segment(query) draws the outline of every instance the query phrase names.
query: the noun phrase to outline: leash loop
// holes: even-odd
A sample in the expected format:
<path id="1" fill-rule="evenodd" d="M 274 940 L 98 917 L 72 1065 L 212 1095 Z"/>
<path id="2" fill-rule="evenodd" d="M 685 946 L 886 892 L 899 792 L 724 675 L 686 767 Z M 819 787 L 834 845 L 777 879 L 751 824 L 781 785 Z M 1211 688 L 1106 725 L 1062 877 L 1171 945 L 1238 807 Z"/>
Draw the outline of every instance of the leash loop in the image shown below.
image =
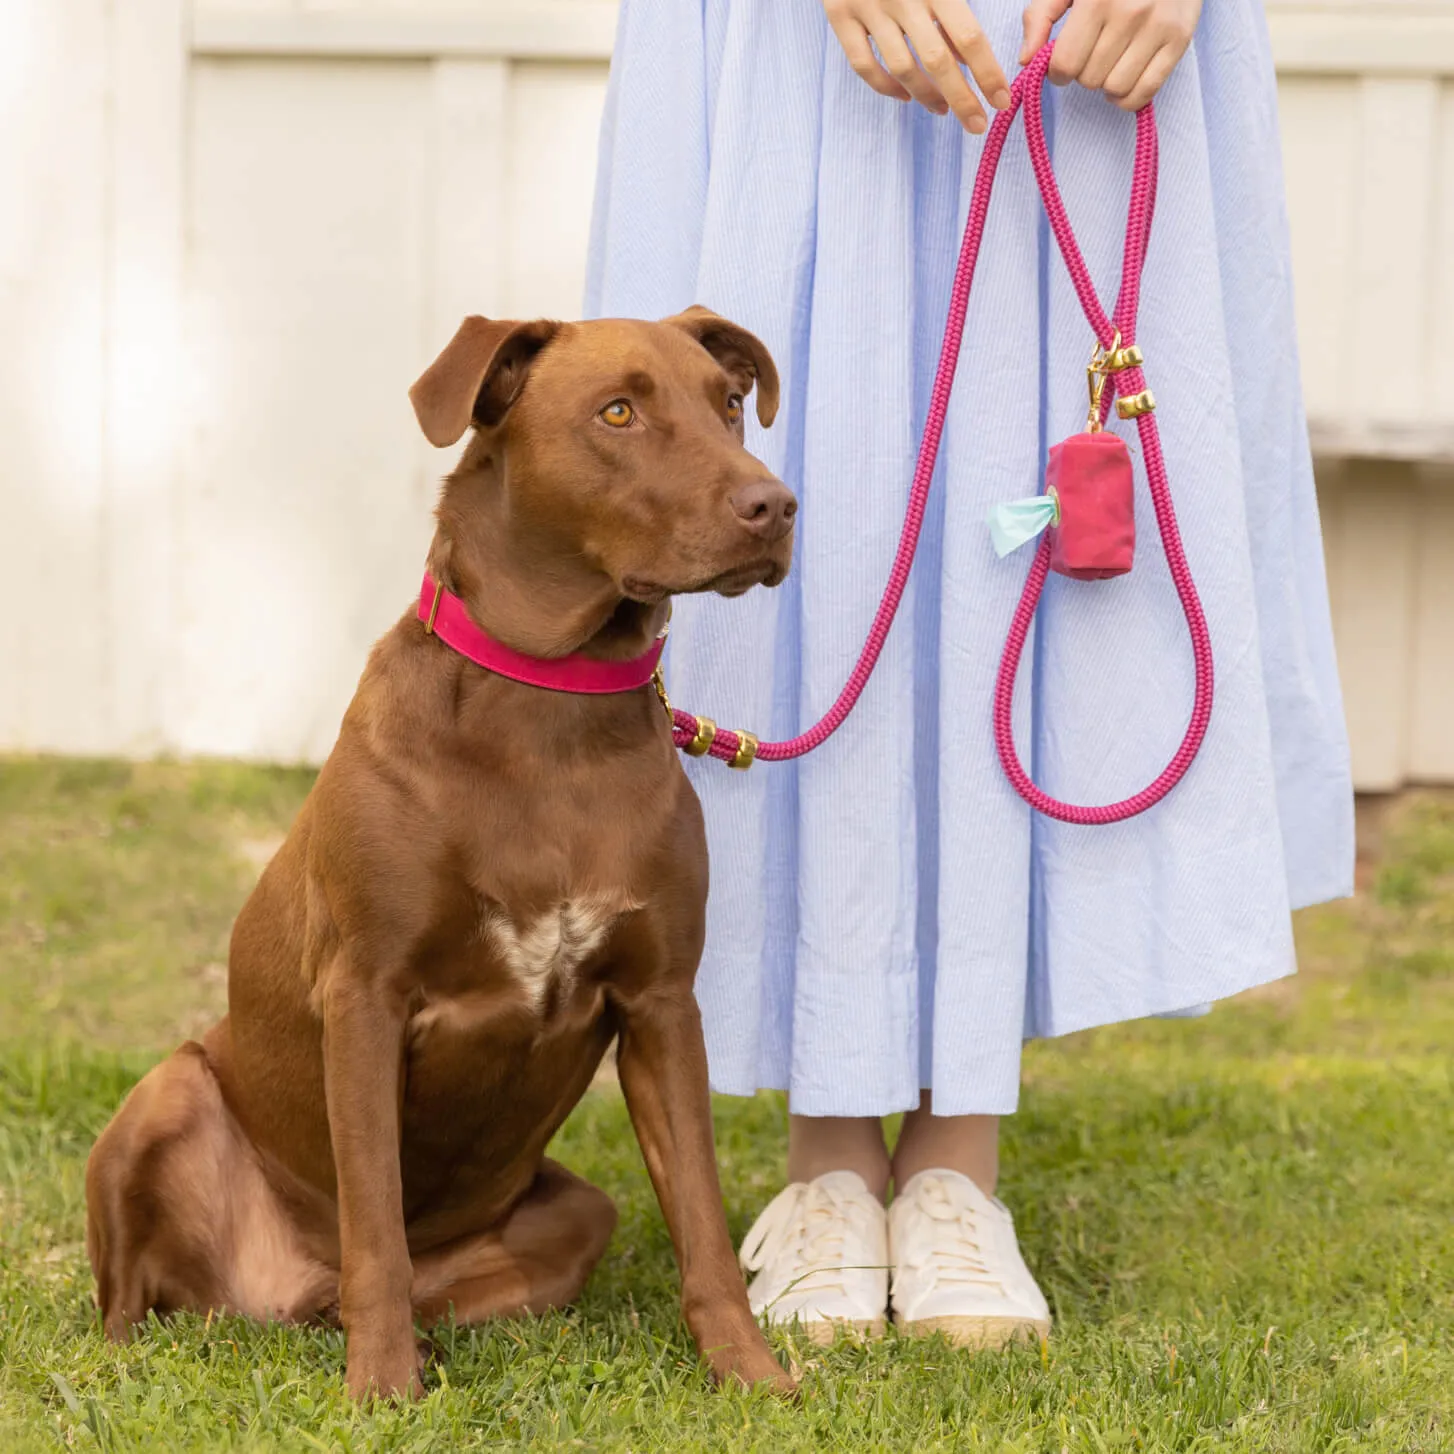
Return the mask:
<path id="1" fill-rule="evenodd" d="M 1050 225 L 1096 343 L 1088 373 L 1091 432 L 1102 429 L 1114 398 L 1119 418 L 1136 420 L 1151 497 L 1170 571 L 1186 621 L 1195 660 L 1195 688 L 1191 718 L 1180 746 L 1161 774 L 1143 790 L 1111 805 L 1081 806 L 1062 802 L 1039 789 L 1020 764 L 1013 737 L 1012 708 L 1017 669 L 1050 565 L 1051 539 L 1042 537 L 1012 622 L 997 676 L 993 717 L 996 746 L 1004 771 L 1019 795 L 1039 812 L 1062 821 L 1095 826 L 1125 820 L 1158 803 L 1183 777 L 1200 748 L 1210 720 L 1214 677 L 1210 637 L 1179 534 L 1142 354 L 1135 337 L 1141 277 L 1155 208 L 1159 143 L 1152 105 L 1138 112 L 1129 211 L 1118 296 L 1110 315 L 1103 309 L 1071 228 L 1050 162 L 1043 124 L 1042 93 L 1054 41 L 1047 42 L 1012 83 L 1010 106 L 998 113 L 985 137 L 952 289 L 944 337 L 900 538 L 885 591 L 856 664 L 837 700 L 814 726 L 786 742 L 758 742 L 750 733 L 704 729 L 705 720 L 673 707 L 673 740 L 679 748 L 745 767 L 754 759 L 781 761 L 800 757 L 818 747 L 844 723 L 869 680 L 902 599 L 919 540 L 958 361 L 969 297 L 998 163 L 1014 116 L 1023 110 L 1030 159 Z"/>

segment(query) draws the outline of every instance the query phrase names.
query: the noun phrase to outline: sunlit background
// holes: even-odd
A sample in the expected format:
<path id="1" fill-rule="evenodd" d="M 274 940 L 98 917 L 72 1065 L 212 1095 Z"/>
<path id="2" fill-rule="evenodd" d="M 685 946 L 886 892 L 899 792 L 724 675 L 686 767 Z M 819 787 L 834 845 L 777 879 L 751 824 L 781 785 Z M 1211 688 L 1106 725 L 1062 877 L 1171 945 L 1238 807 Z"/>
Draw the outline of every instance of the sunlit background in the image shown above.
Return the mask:
<path id="1" fill-rule="evenodd" d="M 579 310 L 599 114 L 615 17 L 611 0 L 338 0 L 308 5 L 261 0 L 3 0 L 0 28 L 0 748 L 139 755 L 168 751 L 316 762 L 326 753 L 368 647 L 416 590 L 441 457 L 416 435 L 404 390 L 464 313 L 575 315 Z M 1454 316 L 1454 0 L 1272 3 L 1302 353 L 1357 781 L 1363 790 L 1454 780 Z"/>

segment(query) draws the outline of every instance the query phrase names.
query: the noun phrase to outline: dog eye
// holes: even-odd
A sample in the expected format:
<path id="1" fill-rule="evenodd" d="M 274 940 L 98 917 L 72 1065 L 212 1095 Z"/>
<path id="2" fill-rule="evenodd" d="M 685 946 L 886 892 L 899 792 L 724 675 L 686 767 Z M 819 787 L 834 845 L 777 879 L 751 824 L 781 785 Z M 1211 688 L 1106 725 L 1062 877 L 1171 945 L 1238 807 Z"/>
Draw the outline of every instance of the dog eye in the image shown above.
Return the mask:
<path id="1" fill-rule="evenodd" d="M 624 428 L 633 422 L 635 415 L 632 407 L 626 400 L 616 400 L 606 406 L 600 411 L 599 416 L 606 424 L 616 428 Z"/>
<path id="2" fill-rule="evenodd" d="M 735 424 L 741 419 L 743 411 L 743 398 L 739 393 L 728 396 L 726 407 L 727 417 L 730 423 Z"/>

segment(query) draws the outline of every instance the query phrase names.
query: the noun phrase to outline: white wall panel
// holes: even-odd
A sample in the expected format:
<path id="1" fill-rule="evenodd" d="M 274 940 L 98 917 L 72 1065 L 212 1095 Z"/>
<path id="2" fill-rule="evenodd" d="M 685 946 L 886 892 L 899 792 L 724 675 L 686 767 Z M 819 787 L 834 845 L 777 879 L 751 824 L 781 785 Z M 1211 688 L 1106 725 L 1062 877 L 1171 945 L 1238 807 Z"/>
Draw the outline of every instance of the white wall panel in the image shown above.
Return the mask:
<path id="1" fill-rule="evenodd" d="M 1411 648 L 1416 598 L 1413 564 L 1420 525 L 1417 488 L 1408 466 L 1353 463 L 1337 470 L 1326 470 L 1324 530 L 1336 540 L 1336 592 L 1333 599 L 1333 615 L 1355 780 L 1364 790 L 1383 791 L 1398 787 L 1406 777 L 1413 654 Z"/>
<path id="2" fill-rule="evenodd" d="M 190 60 L 184 44 L 184 0 L 148 0 L 147 4 L 113 5 L 109 143 L 110 189 L 103 434 L 104 521 L 105 649 L 111 701 L 110 739 L 137 753 L 165 747 L 169 652 L 176 599 L 178 544 L 174 534 L 176 494 L 181 480 L 178 447 L 184 402 L 180 389 L 185 228 L 186 87 Z"/>
<path id="3" fill-rule="evenodd" d="M 1433 221 L 1432 274 L 1426 309 L 1429 322 L 1429 407 L 1434 418 L 1454 419 L 1454 83 L 1447 80 L 1440 88 L 1437 134 L 1434 144 L 1433 197 L 1431 207 Z"/>
<path id="4" fill-rule="evenodd" d="M 0 401 L 0 726 L 0 743 L 15 747 L 94 752 L 115 745 L 108 641 L 125 629 L 108 600 L 103 419 L 106 407 L 106 341 L 111 205 L 107 119 L 110 33 L 103 0 L 7 0 L 0 8 Z"/>
<path id="5" fill-rule="evenodd" d="M 181 556 L 185 576 L 180 667 L 186 688 L 172 731 L 184 749 L 286 758 L 320 757 L 330 745 L 371 641 L 397 616 L 414 590 L 428 535 L 428 498 L 419 487 L 416 433 L 405 393 L 419 362 L 436 204 L 427 145 L 431 132 L 431 77 L 427 63 L 202 62 L 194 72 L 188 284 L 189 356 L 194 379 Z"/>
<path id="6" fill-rule="evenodd" d="M 430 156 L 433 193 L 433 263 L 430 301 L 421 361 L 433 355 L 454 332 L 463 316 L 473 313 L 503 317 L 506 304 L 511 229 L 509 180 L 502 140 L 508 133 L 512 66 L 499 58 L 442 58 L 432 64 L 433 137 Z"/>
<path id="7" fill-rule="evenodd" d="M 1410 566 L 1415 588 L 1409 676 L 1411 687 L 1408 757 L 1403 776 L 1422 782 L 1454 783 L 1454 477 L 1448 472 L 1427 475 L 1418 498 L 1417 552 Z"/>
<path id="8" fill-rule="evenodd" d="M 578 312 L 614 0 L 0 0 L 0 618 L 0 747 L 147 753 L 160 749 L 310 759 L 326 752 L 369 646 L 416 590 L 437 483 L 455 451 L 431 451 L 414 426 L 405 391 L 466 314 L 574 316 Z M 1454 0 L 1271 0 L 1305 389 L 1319 464 L 1336 628 L 1359 786 L 1454 779 L 1454 224 Z"/>
<path id="9" fill-rule="evenodd" d="M 1356 267 L 1344 281 L 1353 302 L 1350 347 L 1355 359 L 1356 389 L 1345 401 L 1345 410 L 1355 415 L 1365 412 L 1374 426 L 1415 426 L 1428 418 L 1428 342 L 1431 331 L 1427 304 L 1434 274 L 1431 224 L 1439 84 L 1433 77 L 1367 77 L 1358 88 L 1359 145 Z"/>
<path id="10" fill-rule="evenodd" d="M 1336 418 L 1346 404 L 1353 381 L 1353 293 L 1346 284 L 1354 268 L 1359 146 L 1357 107 L 1358 82 L 1349 77 L 1297 76 L 1282 82 L 1279 97 L 1297 326 L 1306 406 L 1314 417 Z"/>
<path id="11" fill-rule="evenodd" d="M 1311 433 L 1320 451 L 1330 455 L 1454 459 L 1454 341 L 1441 321 L 1454 315 L 1454 271 L 1449 261 L 1454 240 L 1454 83 L 1431 75 L 1375 74 L 1367 76 L 1295 74 L 1282 77 L 1279 96 L 1300 347 Z"/>
<path id="12" fill-rule="evenodd" d="M 1409 782 L 1454 782 L 1454 565 L 1454 470 L 1395 462 L 1326 462 L 1320 471 L 1320 494 L 1336 637 L 1357 787 L 1371 791 L 1389 791 Z"/>
<path id="13" fill-rule="evenodd" d="M 506 222 L 509 243 L 506 307 L 511 316 L 578 316 L 584 290 L 586 241 L 589 229 L 600 117 L 605 93 L 605 70 L 598 65 L 522 64 L 514 67 L 510 96 L 507 161 L 508 184 Z"/>

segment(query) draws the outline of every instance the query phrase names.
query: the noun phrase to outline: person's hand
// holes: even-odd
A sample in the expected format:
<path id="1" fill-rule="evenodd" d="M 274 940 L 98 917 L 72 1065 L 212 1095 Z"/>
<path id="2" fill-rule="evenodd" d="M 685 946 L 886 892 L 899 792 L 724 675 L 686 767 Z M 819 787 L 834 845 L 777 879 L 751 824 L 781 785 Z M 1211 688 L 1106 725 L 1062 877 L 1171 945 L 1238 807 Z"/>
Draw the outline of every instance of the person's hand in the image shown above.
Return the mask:
<path id="1" fill-rule="evenodd" d="M 826 15 L 854 71 L 877 93 L 902 101 L 915 100 L 937 115 L 952 110 L 966 130 L 978 134 L 987 128 L 985 110 L 959 67 L 967 65 L 979 89 L 994 108 L 1009 105 L 1009 87 L 986 36 L 964 0 L 823 0 Z M 874 55 L 870 40 L 877 46 L 882 62 Z"/>
<path id="2" fill-rule="evenodd" d="M 1019 59 L 1023 66 L 1048 40 L 1052 27 L 1069 8 L 1070 16 L 1057 38 L 1049 69 L 1050 81 L 1063 85 L 1075 80 L 1088 89 L 1101 90 L 1126 111 L 1138 111 L 1151 101 L 1189 45 L 1200 14 L 1202 0 L 1074 0 L 1032 0 L 1024 13 L 1024 42 Z"/>

